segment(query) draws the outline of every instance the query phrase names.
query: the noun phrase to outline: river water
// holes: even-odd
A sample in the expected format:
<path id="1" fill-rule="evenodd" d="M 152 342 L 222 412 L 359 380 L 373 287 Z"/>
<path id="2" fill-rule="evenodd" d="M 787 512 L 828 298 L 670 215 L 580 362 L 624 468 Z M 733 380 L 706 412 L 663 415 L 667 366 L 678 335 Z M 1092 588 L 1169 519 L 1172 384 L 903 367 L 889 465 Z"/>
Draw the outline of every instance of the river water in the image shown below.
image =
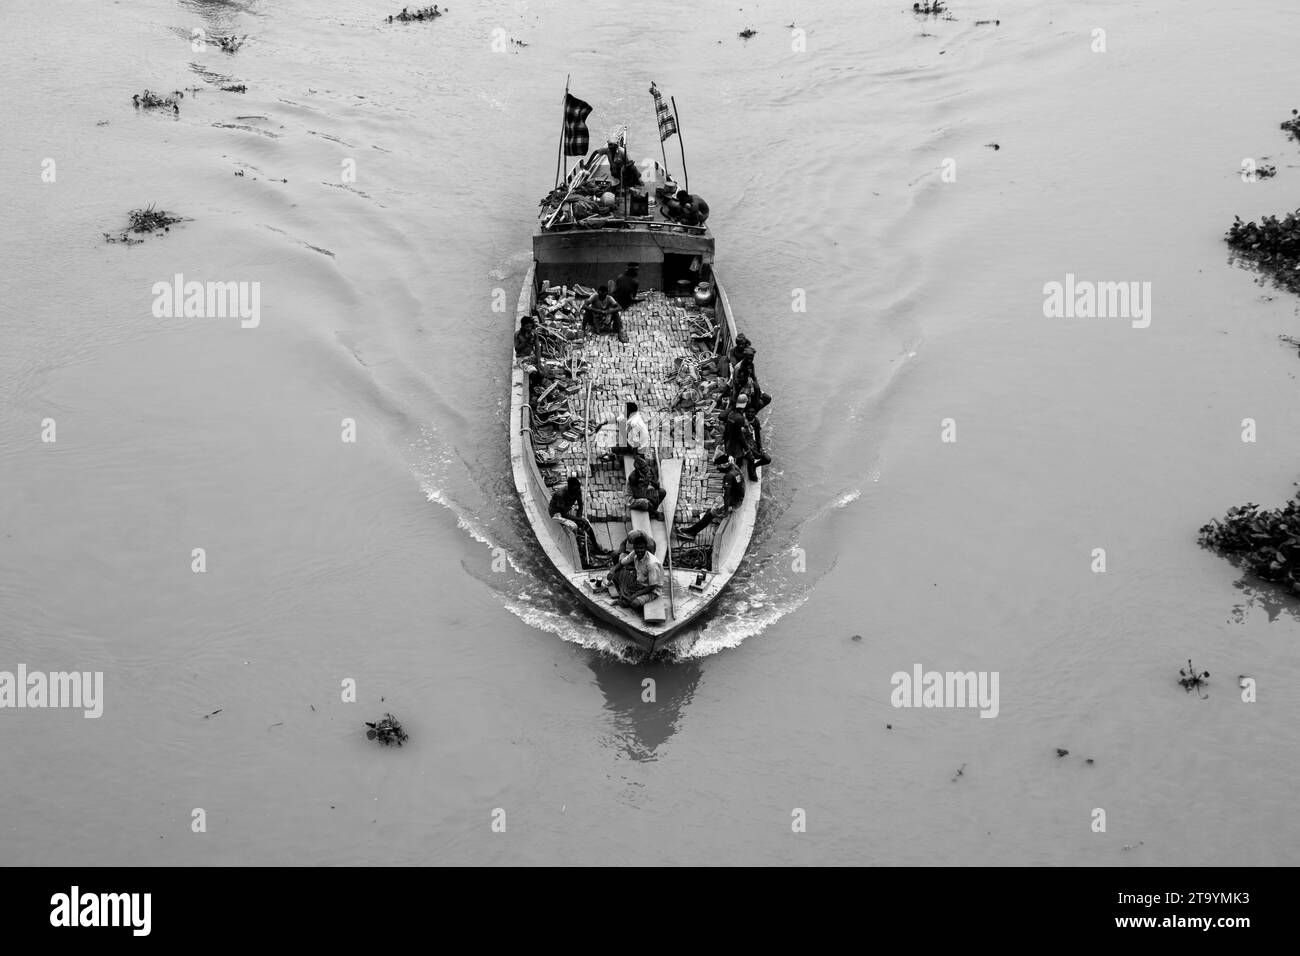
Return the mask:
<path id="1" fill-rule="evenodd" d="M 1257 590 L 1195 542 L 1199 525 L 1244 500 L 1278 506 L 1295 491 L 1300 363 L 1275 337 L 1298 329 L 1296 302 L 1228 262 L 1222 234 L 1231 220 L 1294 208 L 1300 152 L 1276 127 L 1298 103 L 1300 8 L 1290 2 L 952 2 L 952 20 L 913 15 L 907 2 L 491 2 L 457 5 L 435 23 L 383 24 L 397 2 L 154 0 L 11 4 L 1 73 L 6 221 L 0 394 L 0 669 L 103 671 L 103 717 L 56 709 L 0 710 L 0 862 L 47 864 L 705 863 L 1294 864 L 1300 854 L 1293 790 L 1300 723 L 1297 604 Z M 592 138 L 625 121 L 634 155 L 656 156 L 650 80 L 678 100 L 692 187 L 711 203 L 720 274 L 775 400 L 764 428 L 773 457 L 751 558 L 708 622 L 670 663 L 638 664 L 555 584 L 513 498 L 506 431 L 510 328 L 538 199 L 551 187 L 564 76 L 592 105 Z M 999 712 L 891 707 L 891 675 L 914 668 L 999 674 Z M 154 283 L 184 280 L 260 283 L 259 321 L 154 316 Z M 1044 284 L 1077 280 L 1150 283 L 1150 319 L 1045 317 Z M 101 239 L 149 202 L 191 220 L 131 248 Z M 411 735 L 400 752 L 366 741 L 363 724 L 391 710 Z M 131 108 L 143 88 L 187 92 L 177 116 Z M 194 29 L 250 37 L 236 54 L 190 47 Z M 1187 657 L 1212 673 L 1206 700 L 1175 683 Z M 1243 182 L 1245 157 L 1277 165 L 1276 179 Z M 1243 703 L 1237 674 L 1256 677 L 1258 700 Z"/>

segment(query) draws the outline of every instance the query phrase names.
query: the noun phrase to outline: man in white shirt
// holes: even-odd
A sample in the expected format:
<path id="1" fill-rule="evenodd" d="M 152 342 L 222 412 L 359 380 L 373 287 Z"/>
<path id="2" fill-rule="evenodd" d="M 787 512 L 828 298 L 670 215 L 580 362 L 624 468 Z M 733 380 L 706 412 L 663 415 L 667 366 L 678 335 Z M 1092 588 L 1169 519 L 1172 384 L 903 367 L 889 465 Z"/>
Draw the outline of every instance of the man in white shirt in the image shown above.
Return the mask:
<path id="1" fill-rule="evenodd" d="M 612 451 L 617 456 L 632 455 L 638 460 L 643 460 L 650 449 L 650 434 L 648 426 L 641 414 L 636 403 L 629 401 L 626 405 L 626 444 L 615 446 Z"/>

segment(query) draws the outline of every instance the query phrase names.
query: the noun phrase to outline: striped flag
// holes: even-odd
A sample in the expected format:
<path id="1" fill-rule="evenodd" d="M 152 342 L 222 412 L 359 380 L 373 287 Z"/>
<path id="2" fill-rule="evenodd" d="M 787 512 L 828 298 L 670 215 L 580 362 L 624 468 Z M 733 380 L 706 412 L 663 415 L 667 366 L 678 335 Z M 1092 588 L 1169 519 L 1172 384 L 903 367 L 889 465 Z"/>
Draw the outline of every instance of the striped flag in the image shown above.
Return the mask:
<path id="1" fill-rule="evenodd" d="M 656 115 L 660 134 L 661 142 L 678 132 L 677 125 L 668 106 L 663 100 L 660 92 L 653 81 L 649 91 L 654 98 Z"/>
<path id="2" fill-rule="evenodd" d="M 586 156 L 589 145 L 589 133 L 585 121 L 593 109 L 591 105 L 566 92 L 564 127 L 564 156 Z"/>

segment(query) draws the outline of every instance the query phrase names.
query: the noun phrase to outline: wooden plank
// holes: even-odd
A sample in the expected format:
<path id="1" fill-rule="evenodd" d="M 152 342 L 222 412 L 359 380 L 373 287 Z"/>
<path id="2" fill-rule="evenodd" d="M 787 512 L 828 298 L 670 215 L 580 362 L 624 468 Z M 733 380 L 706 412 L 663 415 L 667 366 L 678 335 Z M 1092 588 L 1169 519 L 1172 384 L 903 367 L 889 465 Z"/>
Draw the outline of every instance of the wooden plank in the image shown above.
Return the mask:
<path id="1" fill-rule="evenodd" d="M 597 540 L 601 547 L 611 550 L 615 547 L 610 530 L 610 522 L 596 521 L 598 522 L 592 522 L 592 526 L 596 533 Z"/>
<path id="2" fill-rule="evenodd" d="M 664 523 L 671 529 L 676 511 L 684 461 L 678 458 L 662 459 L 659 466 L 661 487 L 665 490 L 666 495 L 661 506 L 664 516 Z M 665 557 L 668 552 L 664 551 Z"/>
<path id="3" fill-rule="evenodd" d="M 667 617 L 667 602 L 664 597 L 660 597 L 646 603 L 642 608 L 643 618 L 647 623 L 663 623 Z"/>
<path id="4" fill-rule="evenodd" d="M 630 520 L 634 530 L 640 531 L 653 538 L 653 534 L 649 512 L 629 508 Z M 631 455 L 623 455 L 625 478 L 630 478 L 635 466 L 635 458 Z M 663 552 L 661 548 L 657 550 L 657 556 L 662 556 Z"/>

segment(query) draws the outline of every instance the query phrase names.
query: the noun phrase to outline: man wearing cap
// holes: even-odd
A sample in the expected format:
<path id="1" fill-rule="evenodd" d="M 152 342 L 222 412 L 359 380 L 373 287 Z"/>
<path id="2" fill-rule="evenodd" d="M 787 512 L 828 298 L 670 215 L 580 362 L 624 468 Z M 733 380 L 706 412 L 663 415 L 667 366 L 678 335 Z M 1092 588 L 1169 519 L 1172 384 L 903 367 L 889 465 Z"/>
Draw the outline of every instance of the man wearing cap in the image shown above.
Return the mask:
<path id="1" fill-rule="evenodd" d="M 613 296 L 623 310 L 629 308 L 636 299 L 639 289 L 639 266 L 637 262 L 628 263 L 626 271 L 614 280 Z"/>
<path id="2" fill-rule="evenodd" d="M 694 524 L 677 532 L 679 538 L 694 540 L 707 526 L 721 520 L 742 504 L 744 498 L 745 488 L 744 478 L 732 457 L 724 453 L 718 455 L 713 462 L 723 477 L 724 487 L 723 495 L 714 506 L 704 512 L 700 519 Z"/>
<path id="3" fill-rule="evenodd" d="M 733 406 L 725 420 L 723 442 L 726 453 L 739 462 L 744 459 L 747 463 L 750 480 L 757 480 L 758 476 L 754 460 L 754 443 L 752 429 L 746 412 L 749 402 L 749 395 L 743 392 L 735 397 Z"/>

